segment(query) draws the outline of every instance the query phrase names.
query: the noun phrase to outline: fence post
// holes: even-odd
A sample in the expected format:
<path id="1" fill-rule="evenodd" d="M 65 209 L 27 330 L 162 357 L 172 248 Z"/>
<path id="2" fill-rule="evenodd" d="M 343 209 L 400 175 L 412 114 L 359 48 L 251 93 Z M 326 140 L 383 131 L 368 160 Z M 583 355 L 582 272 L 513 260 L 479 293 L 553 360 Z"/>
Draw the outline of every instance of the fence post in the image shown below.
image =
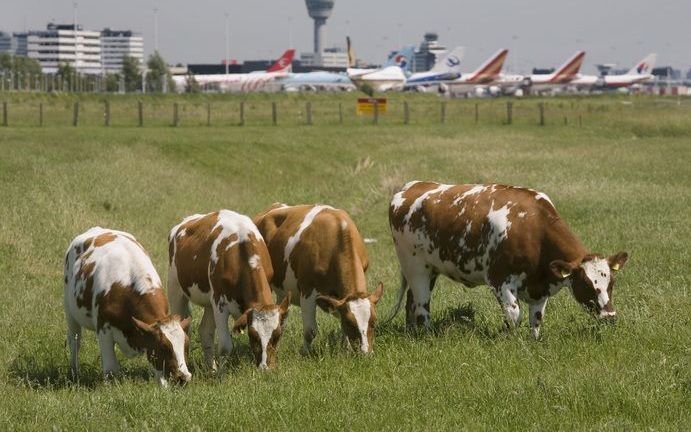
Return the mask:
<path id="1" fill-rule="evenodd" d="M 277 124 L 277 109 L 276 102 L 272 102 L 272 122 L 273 126 L 276 126 Z"/>
<path id="2" fill-rule="evenodd" d="M 8 125 L 8 106 L 6 101 L 4 101 L 3 104 L 3 112 L 2 125 L 5 127 L 9 126 Z"/>
<path id="3" fill-rule="evenodd" d="M 306 105 L 306 119 L 307 125 L 312 125 L 312 109 L 311 102 L 307 102 Z"/>
<path id="4" fill-rule="evenodd" d="M 441 123 L 443 124 L 445 123 L 446 113 L 446 101 L 442 101 L 444 102 L 441 102 Z"/>
<path id="5" fill-rule="evenodd" d="M 408 101 L 404 101 L 404 124 L 407 125 L 409 124 L 409 108 Z"/>
<path id="6" fill-rule="evenodd" d="M 479 104 L 477 103 L 475 103 L 475 123 L 477 124 L 479 120 Z"/>
<path id="7" fill-rule="evenodd" d="M 507 101 L 507 124 L 510 125 L 512 124 L 512 112 L 513 104 L 510 100 L 508 103 Z"/>
<path id="8" fill-rule="evenodd" d="M 342 103 L 339 102 L 339 124 L 343 124 L 343 116 Z"/>
<path id="9" fill-rule="evenodd" d="M 244 126 L 245 122 L 244 109 L 244 101 L 241 101 L 240 104 L 240 114 L 239 112 L 240 118 L 239 125 L 242 126 Z"/>
<path id="10" fill-rule="evenodd" d="M 43 125 L 43 102 L 39 103 L 39 126 L 42 127 Z"/>
<path id="11" fill-rule="evenodd" d="M 568 119 L 567 115 L 564 115 L 564 125 L 568 125 Z"/>
<path id="12" fill-rule="evenodd" d="M 579 126 L 580 127 L 582 127 L 582 115 L 579 114 L 578 118 Z"/>
<path id="13" fill-rule="evenodd" d="M 79 103 L 78 101 L 74 103 L 73 118 L 73 126 L 76 127 L 78 126 L 79 118 Z"/>
<path id="14" fill-rule="evenodd" d="M 207 127 L 210 127 L 211 125 L 211 106 L 210 102 L 207 102 L 207 124 L 206 122 Z"/>
<path id="15" fill-rule="evenodd" d="M 110 124 L 110 104 L 108 100 L 104 100 L 104 126 L 109 128 Z"/>
<path id="16" fill-rule="evenodd" d="M 544 126 L 545 125 L 544 112 L 544 102 L 540 102 L 538 106 L 539 108 L 539 124 L 540 126 Z"/>
<path id="17" fill-rule="evenodd" d="M 173 112 L 173 126 L 176 127 L 177 127 L 179 122 L 178 109 L 178 103 L 176 102 L 174 103 Z"/>
<path id="18" fill-rule="evenodd" d="M 138 101 L 138 125 L 139 127 L 143 127 L 144 122 L 143 117 L 143 103 L 142 101 Z"/>
<path id="19" fill-rule="evenodd" d="M 376 125 L 378 124 L 379 116 L 379 104 L 378 100 L 375 99 L 373 109 L 374 107 L 373 124 Z"/>

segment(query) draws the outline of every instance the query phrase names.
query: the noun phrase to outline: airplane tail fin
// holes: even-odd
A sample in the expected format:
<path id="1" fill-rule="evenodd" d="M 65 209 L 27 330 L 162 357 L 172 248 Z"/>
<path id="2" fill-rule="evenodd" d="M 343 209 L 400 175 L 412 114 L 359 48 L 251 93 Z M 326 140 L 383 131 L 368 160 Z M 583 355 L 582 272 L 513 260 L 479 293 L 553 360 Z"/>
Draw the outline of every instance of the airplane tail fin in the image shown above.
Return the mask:
<path id="1" fill-rule="evenodd" d="M 643 75 L 650 74 L 655 66 L 656 60 L 656 53 L 651 53 L 639 62 L 632 68 L 626 73 L 629 75 Z"/>
<path id="2" fill-rule="evenodd" d="M 475 80 L 486 81 L 493 80 L 497 78 L 501 72 L 503 65 L 508 54 L 508 49 L 500 49 L 486 61 L 474 72 L 472 74 Z"/>
<path id="3" fill-rule="evenodd" d="M 444 57 L 437 62 L 431 70 L 431 72 L 436 72 L 440 73 L 449 72 L 460 72 L 461 61 L 464 55 L 464 47 L 460 47 L 460 46 L 455 48 L 451 51 Z"/>
<path id="4" fill-rule="evenodd" d="M 283 54 L 266 72 L 286 72 L 291 70 L 293 58 L 295 53 L 295 49 L 287 49 Z"/>
<path id="5" fill-rule="evenodd" d="M 553 75 L 555 80 L 568 79 L 572 78 L 578 74 L 583 61 L 585 55 L 585 51 L 581 50 L 577 52 L 555 71 Z"/>
<path id="6" fill-rule="evenodd" d="M 414 55 L 414 46 L 409 46 L 393 53 L 388 59 L 384 66 L 385 67 L 394 66 L 398 66 L 404 71 L 409 71 L 411 68 Z"/>
<path id="7" fill-rule="evenodd" d="M 349 68 L 352 68 L 356 66 L 356 59 L 354 51 L 352 46 L 350 37 L 348 35 L 346 38 L 347 45 L 348 65 Z"/>

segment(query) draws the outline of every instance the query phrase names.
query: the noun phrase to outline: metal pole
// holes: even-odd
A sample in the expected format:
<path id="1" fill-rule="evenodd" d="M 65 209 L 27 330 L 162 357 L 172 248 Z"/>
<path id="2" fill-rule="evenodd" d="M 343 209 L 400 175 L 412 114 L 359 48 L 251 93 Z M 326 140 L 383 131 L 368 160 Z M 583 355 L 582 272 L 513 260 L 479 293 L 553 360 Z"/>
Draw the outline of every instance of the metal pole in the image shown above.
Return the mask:
<path id="1" fill-rule="evenodd" d="M 272 122 L 275 127 L 277 124 L 277 107 L 276 102 L 272 102 Z"/>
<path id="2" fill-rule="evenodd" d="M 206 122 L 207 127 L 210 126 L 211 126 L 211 105 L 208 101 L 207 103 L 207 124 Z"/>
<path id="3" fill-rule="evenodd" d="M 43 103 L 39 103 L 39 126 L 42 127 L 43 125 Z"/>
<path id="4" fill-rule="evenodd" d="M 507 124 L 510 125 L 512 124 L 512 109 L 513 103 L 509 101 L 508 103 L 507 101 Z"/>
<path id="5" fill-rule="evenodd" d="M 307 125 L 312 125 L 312 109 L 311 102 L 307 102 L 306 105 L 306 113 Z"/>
<path id="6" fill-rule="evenodd" d="M 139 127 L 143 127 L 144 122 L 143 115 L 143 103 L 142 101 L 138 101 L 138 123 Z"/>
<path id="7" fill-rule="evenodd" d="M 154 48 L 155 52 L 158 52 L 158 20 L 157 16 L 158 12 L 158 8 L 154 6 L 153 10 L 154 16 Z"/>
<path id="8" fill-rule="evenodd" d="M 79 103 L 78 101 L 74 103 L 73 120 L 73 126 L 76 127 L 78 126 L 79 116 Z"/>
<path id="9" fill-rule="evenodd" d="M 2 123 L 3 127 L 7 127 L 8 125 L 8 105 L 6 101 L 4 101 L 3 104 L 3 121 Z"/>
<path id="10" fill-rule="evenodd" d="M 229 57 L 229 15 L 226 11 L 225 16 L 225 56 L 224 60 L 225 66 L 225 74 L 228 75 L 229 73 L 229 63 L 228 65 Z"/>
<path id="11" fill-rule="evenodd" d="M 409 124 L 409 106 L 407 101 L 404 101 L 404 124 L 407 125 Z"/>
<path id="12" fill-rule="evenodd" d="M 339 102 L 339 123 L 342 124 L 343 124 L 343 116 L 342 103 Z"/>
<path id="13" fill-rule="evenodd" d="M 244 126 L 245 122 L 244 109 L 244 101 L 241 101 L 240 104 L 240 111 L 239 116 L 240 114 L 240 120 L 239 124 L 240 126 Z"/>
<path id="14" fill-rule="evenodd" d="M 544 126 L 545 125 L 544 112 L 544 102 L 540 102 L 538 106 L 539 108 L 539 122 L 540 126 Z"/>
<path id="15" fill-rule="evenodd" d="M 375 99 L 374 104 L 374 112 L 373 121 L 374 125 L 377 125 L 378 124 L 379 116 L 379 104 L 378 100 Z"/>
<path id="16" fill-rule="evenodd" d="M 446 102 L 441 102 L 441 123 L 443 124 L 445 123 L 446 113 Z"/>
<path id="17" fill-rule="evenodd" d="M 176 102 L 174 103 L 173 120 L 173 126 L 176 127 L 177 127 L 179 123 L 178 110 L 178 103 Z"/>
<path id="18" fill-rule="evenodd" d="M 104 100 L 104 126 L 109 127 L 110 125 L 110 105 L 108 100 Z"/>

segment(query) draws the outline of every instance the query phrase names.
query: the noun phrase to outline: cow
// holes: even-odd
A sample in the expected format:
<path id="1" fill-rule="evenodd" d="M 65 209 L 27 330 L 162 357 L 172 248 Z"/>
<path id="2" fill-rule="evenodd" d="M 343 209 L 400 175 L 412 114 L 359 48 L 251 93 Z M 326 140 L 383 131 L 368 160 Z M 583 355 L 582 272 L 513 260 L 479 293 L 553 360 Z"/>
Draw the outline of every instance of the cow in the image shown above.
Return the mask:
<path id="1" fill-rule="evenodd" d="M 568 287 L 576 301 L 601 318 L 615 316 L 612 300 L 614 273 L 623 267 L 629 257 L 625 251 L 608 257 L 589 251 L 560 217 L 553 203 L 546 194 L 527 188 L 499 184 L 477 185 L 449 185 L 432 182 L 413 181 L 408 183 L 392 197 L 389 210 L 389 221 L 401 272 L 401 285 L 395 306 L 389 318 L 393 318 L 400 308 L 404 294 L 407 289 L 406 322 L 408 326 L 421 325 L 429 329 L 430 298 L 436 279 L 440 274 L 469 287 L 485 284 L 490 286 L 503 310 L 507 327 L 515 327 L 520 323 L 521 317 L 518 300 L 528 303 L 531 334 L 538 339 L 547 300 L 564 287 Z"/>
<path id="2" fill-rule="evenodd" d="M 167 388 L 169 379 L 176 383 L 187 383 L 191 378 L 187 363 L 189 341 L 185 332 L 190 320 L 169 314 L 167 298 L 159 277 L 147 253 L 141 245 L 131 234 L 106 228 L 94 227 L 76 237 L 66 251 L 64 271 L 64 307 L 66 319 L 71 371 L 73 378 L 78 379 L 78 355 L 81 339 L 81 329 L 86 328 L 96 332 L 100 349 L 102 366 L 105 377 L 109 378 L 118 372 L 120 367 L 115 354 L 115 343 L 128 358 L 145 353 L 160 385 Z"/>
<path id="3" fill-rule="evenodd" d="M 365 273 L 368 267 L 368 257 L 364 243 L 355 224 L 345 211 L 325 205 L 308 205 L 288 206 L 284 204 L 276 204 L 254 217 L 254 221 L 266 241 L 275 271 L 271 280 L 271 285 L 278 298 L 292 296 L 295 304 L 301 306 L 303 325 L 303 346 L 300 352 L 307 354 L 317 333 L 316 306 L 339 316 L 346 346 L 356 345 L 362 353 L 371 353 L 373 349 L 376 306 L 383 292 L 383 286 L 381 282 L 371 295 L 367 291 Z"/>
<path id="4" fill-rule="evenodd" d="M 234 319 L 233 333 L 239 333 L 248 328 L 249 342 L 257 366 L 261 369 L 270 369 L 276 366 L 278 345 L 287 316 L 290 299 L 288 297 L 280 306 L 274 303 L 269 281 L 273 274 L 272 263 L 263 238 L 250 218 L 230 210 L 221 210 L 215 212 L 189 216 L 171 229 L 169 236 L 169 264 L 168 285 L 171 309 L 185 318 L 191 315 L 189 301 L 203 307 L 204 311 L 199 330 L 206 365 L 213 370 L 217 370 L 214 352 L 214 337 L 217 329 L 219 336 L 219 354 L 224 355 L 231 354 L 233 347 L 232 338 L 228 328 L 228 319 L 231 314 Z"/>

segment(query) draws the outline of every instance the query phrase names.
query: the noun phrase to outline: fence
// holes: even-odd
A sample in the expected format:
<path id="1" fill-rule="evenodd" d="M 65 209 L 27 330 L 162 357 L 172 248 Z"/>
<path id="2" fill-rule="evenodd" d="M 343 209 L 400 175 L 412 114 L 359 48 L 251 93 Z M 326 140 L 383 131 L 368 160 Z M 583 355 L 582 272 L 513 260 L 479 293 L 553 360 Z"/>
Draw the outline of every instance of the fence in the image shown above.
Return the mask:
<path id="1" fill-rule="evenodd" d="M 650 103 L 639 104 L 583 99 L 568 100 L 516 99 L 465 100 L 461 99 L 442 100 L 426 97 L 390 97 L 385 114 L 375 106 L 371 115 L 356 115 L 356 99 L 339 96 L 333 98 L 317 97 L 313 99 L 282 97 L 271 98 L 267 97 L 243 100 L 199 97 L 187 98 L 183 97 L 113 98 L 102 99 L 92 98 L 66 97 L 23 99 L 17 97 L 2 102 L 2 126 L 31 127 L 87 126 L 120 127 L 212 127 L 235 126 L 392 125 L 440 125 L 453 126 L 490 125 L 581 126 L 605 120 L 623 120 L 639 107 Z"/>

